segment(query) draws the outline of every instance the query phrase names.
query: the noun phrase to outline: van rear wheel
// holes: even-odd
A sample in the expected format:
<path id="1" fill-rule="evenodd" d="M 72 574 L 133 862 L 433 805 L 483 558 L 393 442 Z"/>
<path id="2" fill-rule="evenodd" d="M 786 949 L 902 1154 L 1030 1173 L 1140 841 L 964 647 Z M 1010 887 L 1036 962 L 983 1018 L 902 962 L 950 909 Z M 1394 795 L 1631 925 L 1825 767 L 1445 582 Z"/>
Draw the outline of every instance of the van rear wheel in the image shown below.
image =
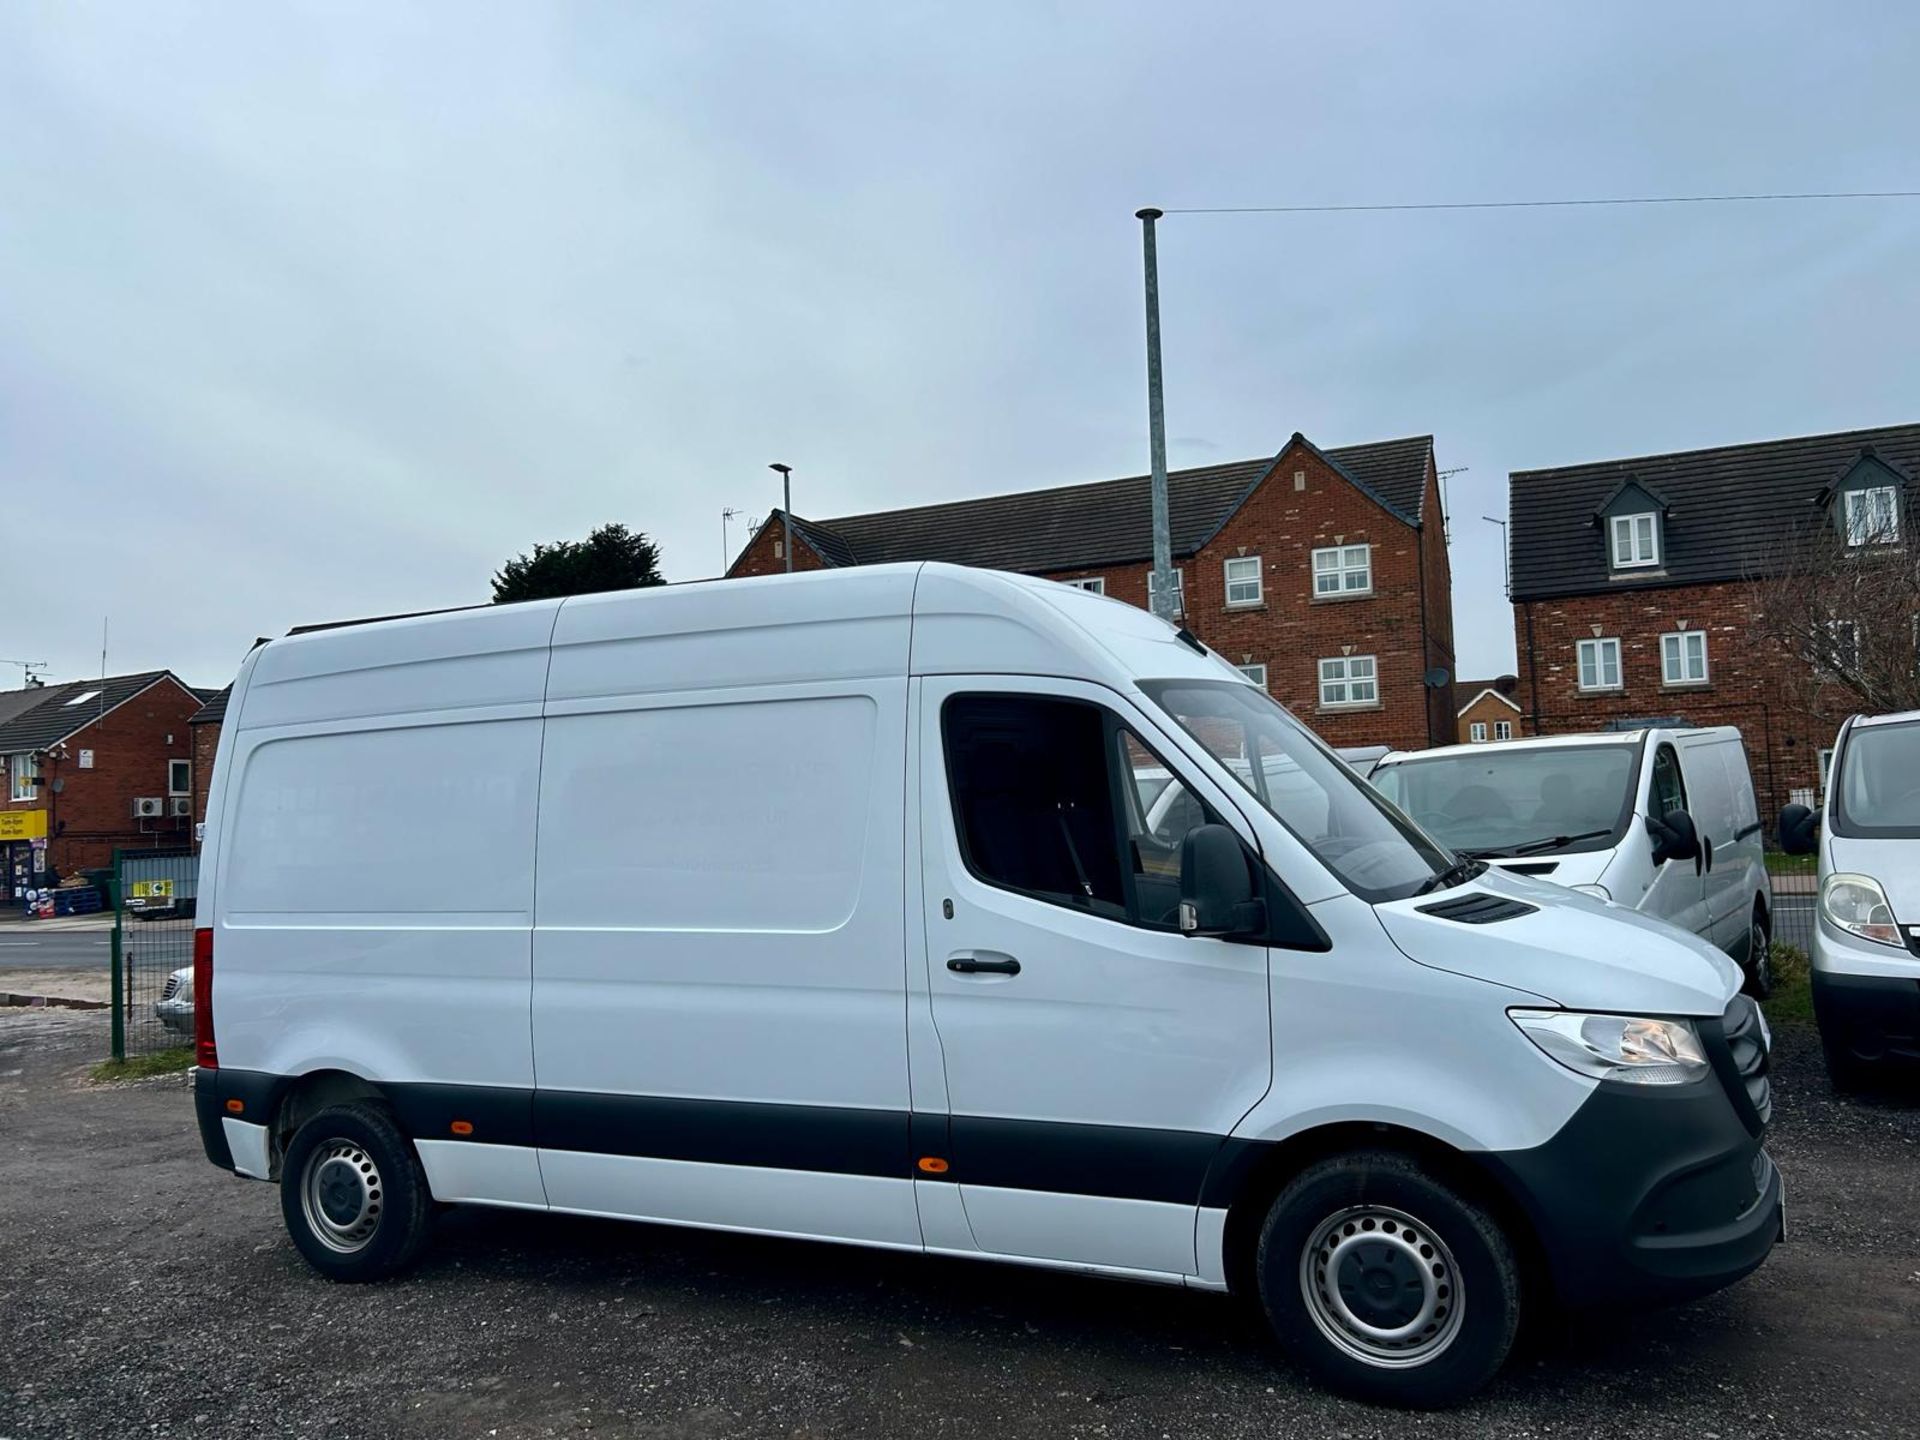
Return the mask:
<path id="1" fill-rule="evenodd" d="M 1274 1200 L 1262 1229 L 1256 1260 L 1261 1304 L 1277 1337 L 1323 1384 L 1359 1399 L 1413 1406 L 1443 1406 L 1464 1400 L 1495 1374 L 1510 1352 L 1520 1317 L 1521 1281 L 1512 1246 L 1486 1211 L 1409 1158 L 1389 1152 L 1361 1152 L 1324 1159 L 1303 1172 Z"/>
<path id="2" fill-rule="evenodd" d="M 1770 930 L 1764 914 L 1757 906 L 1750 920 L 1750 934 L 1745 991 L 1756 999 L 1765 1000 L 1771 996 L 1774 980 L 1772 961 Z"/>
<path id="3" fill-rule="evenodd" d="M 290 1237 L 308 1263 L 330 1279 L 349 1282 L 383 1279 L 413 1262 L 425 1240 L 433 1201 L 414 1149 L 383 1105 L 358 1102 L 326 1108 L 305 1121 L 289 1144 L 281 1171 L 281 1206 Z"/>

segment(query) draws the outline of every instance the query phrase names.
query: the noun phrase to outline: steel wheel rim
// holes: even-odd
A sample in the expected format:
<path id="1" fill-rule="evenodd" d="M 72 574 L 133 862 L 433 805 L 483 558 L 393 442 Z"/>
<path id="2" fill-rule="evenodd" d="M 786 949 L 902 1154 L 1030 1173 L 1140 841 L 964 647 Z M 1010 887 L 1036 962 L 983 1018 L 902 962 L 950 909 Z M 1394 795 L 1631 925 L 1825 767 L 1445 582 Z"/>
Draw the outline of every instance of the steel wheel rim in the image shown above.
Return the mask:
<path id="1" fill-rule="evenodd" d="M 377 1231 L 384 1203 L 384 1185 L 372 1157 L 358 1143 L 336 1138 L 320 1145 L 309 1158 L 301 1182 L 302 1208 L 309 1230 L 327 1247 L 338 1254 L 354 1254 L 368 1246 Z"/>
<path id="2" fill-rule="evenodd" d="M 1431 1361 L 1455 1341 L 1463 1323 L 1465 1296 L 1458 1268 L 1448 1247 L 1429 1226 L 1394 1208 L 1368 1205 L 1341 1210 L 1317 1225 L 1302 1251 L 1298 1274 L 1307 1311 L 1322 1334 L 1341 1351 L 1368 1365 L 1388 1369 L 1411 1368 Z"/>

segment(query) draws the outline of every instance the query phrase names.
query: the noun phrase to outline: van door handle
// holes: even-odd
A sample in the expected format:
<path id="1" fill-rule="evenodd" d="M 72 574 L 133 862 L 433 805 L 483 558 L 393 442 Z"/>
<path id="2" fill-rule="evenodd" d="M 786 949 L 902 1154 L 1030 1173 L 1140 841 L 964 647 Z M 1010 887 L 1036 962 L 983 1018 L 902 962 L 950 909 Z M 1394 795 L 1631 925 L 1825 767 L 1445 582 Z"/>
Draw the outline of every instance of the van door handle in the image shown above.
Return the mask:
<path id="1" fill-rule="evenodd" d="M 951 972 L 962 974 L 989 973 L 1011 975 L 1020 974 L 1021 966 L 1017 959 L 1009 957 L 998 959 L 985 959 L 969 956 L 960 956 L 948 960 L 947 967 Z"/>

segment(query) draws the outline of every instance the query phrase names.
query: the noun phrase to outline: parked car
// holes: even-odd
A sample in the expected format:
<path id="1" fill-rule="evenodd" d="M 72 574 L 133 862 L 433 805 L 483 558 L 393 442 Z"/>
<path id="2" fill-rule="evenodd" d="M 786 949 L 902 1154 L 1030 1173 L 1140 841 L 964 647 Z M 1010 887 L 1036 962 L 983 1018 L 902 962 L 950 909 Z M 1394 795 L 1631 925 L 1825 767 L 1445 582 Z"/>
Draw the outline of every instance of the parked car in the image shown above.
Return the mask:
<path id="1" fill-rule="evenodd" d="M 394 1273 L 419 1251 L 436 1201 L 564 1211 L 998 1260 L 1255 1296 L 1278 1336 L 1321 1378 L 1350 1392 L 1412 1405 L 1457 1401 L 1495 1373 L 1536 1301 L 1631 1313 L 1731 1283 L 1761 1264 L 1781 1231 L 1782 1181 L 1762 1145 L 1770 1111 L 1767 1030 L 1721 951 L 1627 909 L 1448 853 L 1246 677 L 1146 611 L 1025 577 L 924 563 L 615 592 L 310 632 L 258 646 L 239 670 L 221 733 L 200 870 L 207 926 L 195 930 L 196 1112 L 210 1161 L 277 1183 L 292 1242 L 322 1275 L 358 1281 Z M 1176 786 L 1189 804 L 1177 832 L 1146 820 Z"/>
<path id="2" fill-rule="evenodd" d="M 194 1034 L 193 971 L 191 965 L 174 970 L 166 981 L 161 998 L 154 1004 L 154 1014 L 165 1028 L 189 1038 Z"/>
<path id="3" fill-rule="evenodd" d="M 1881 1071 L 1920 1065 L 1920 710 L 1847 720 L 1836 737 L 1821 813 L 1799 804 L 1784 807 L 1778 824 L 1782 848 L 1793 854 L 1818 854 L 1818 904 L 1810 955 L 1813 1002 L 1829 1071 L 1836 1084 L 1852 1089 Z"/>
<path id="4" fill-rule="evenodd" d="M 1666 921 L 1715 944 L 1741 965 L 1749 992 L 1763 999 L 1772 989 L 1771 942 L 1773 903 L 1755 794 L 1740 733 L 1734 726 L 1523 738 L 1493 746 L 1466 744 L 1386 757 L 1371 775 L 1372 783 L 1435 837 L 1458 852 L 1510 872 L 1538 876 Z"/>

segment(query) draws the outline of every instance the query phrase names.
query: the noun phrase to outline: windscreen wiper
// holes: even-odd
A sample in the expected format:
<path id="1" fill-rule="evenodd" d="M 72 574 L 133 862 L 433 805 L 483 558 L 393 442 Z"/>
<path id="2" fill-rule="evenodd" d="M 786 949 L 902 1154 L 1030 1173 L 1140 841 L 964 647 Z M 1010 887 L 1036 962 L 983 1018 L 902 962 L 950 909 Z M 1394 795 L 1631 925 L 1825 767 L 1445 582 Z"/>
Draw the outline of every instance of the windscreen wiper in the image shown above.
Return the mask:
<path id="1" fill-rule="evenodd" d="M 1467 856 L 1465 852 L 1454 852 L 1462 857 L 1446 869 L 1432 876 L 1420 885 L 1414 894 L 1422 895 L 1464 882 L 1477 876 L 1485 867 L 1478 858 Z"/>
<path id="2" fill-rule="evenodd" d="M 1613 832 L 1610 827 L 1569 835 L 1556 836 L 1511 847 L 1506 853 L 1511 856 L 1519 856 L 1557 849 L 1580 841 L 1611 836 Z"/>

